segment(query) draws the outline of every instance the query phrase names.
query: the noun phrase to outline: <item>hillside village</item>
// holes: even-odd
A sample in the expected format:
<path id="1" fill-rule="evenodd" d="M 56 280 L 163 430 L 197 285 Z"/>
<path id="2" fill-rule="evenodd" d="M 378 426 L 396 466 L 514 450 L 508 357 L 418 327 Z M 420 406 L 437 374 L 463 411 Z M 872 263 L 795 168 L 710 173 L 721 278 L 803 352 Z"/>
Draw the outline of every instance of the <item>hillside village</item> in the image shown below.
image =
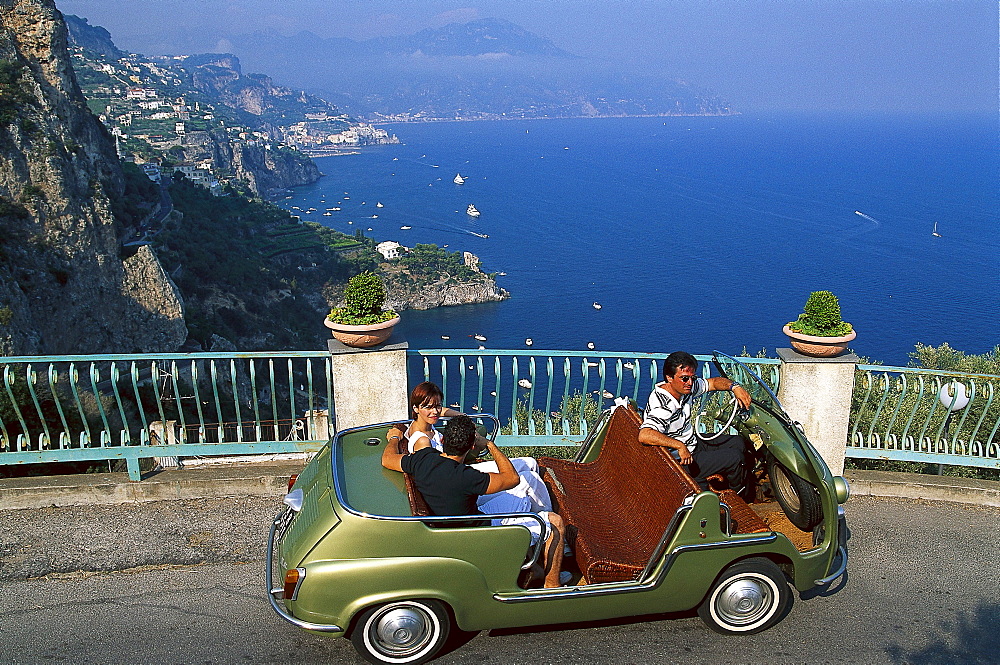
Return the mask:
<path id="1" fill-rule="evenodd" d="M 77 45 L 70 48 L 73 66 L 89 107 L 115 138 L 118 154 L 123 160 L 136 162 L 155 182 L 176 172 L 220 196 L 228 185 L 241 192 L 272 197 L 285 188 L 312 182 L 321 175 L 308 157 L 350 153 L 363 146 L 400 142 L 384 130 L 353 120 L 323 99 L 273 84 L 266 75 L 243 75 L 237 58 L 229 55 L 150 57 L 117 51 L 113 46 L 97 51 Z M 71 22 L 71 35 L 92 27 Z"/>

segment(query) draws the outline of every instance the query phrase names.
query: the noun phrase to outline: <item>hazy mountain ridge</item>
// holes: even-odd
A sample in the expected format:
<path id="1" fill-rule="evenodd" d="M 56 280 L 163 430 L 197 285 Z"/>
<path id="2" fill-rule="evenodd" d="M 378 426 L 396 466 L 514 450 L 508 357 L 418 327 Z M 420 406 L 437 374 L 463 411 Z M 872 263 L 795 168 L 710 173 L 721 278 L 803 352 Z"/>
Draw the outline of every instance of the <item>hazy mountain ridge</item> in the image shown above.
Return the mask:
<path id="1" fill-rule="evenodd" d="M 724 98 L 692 84 L 648 71 L 621 71 L 565 51 L 548 40 L 505 20 L 484 19 L 467 23 L 457 23 L 408 35 L 356 41 L 344 38 L 324 38 L 305 31 L 289 38 L 269 29 L 240 35 L 213 35 L 195 28 L 170 36 L 151 36 L 151 43 L 159 44 L 161 53 L 171 52 L 171 45 L 185 45 L 188 49 L 217 50 L 221 47 L 237 55 L 248 70 L 265 71 L 292 87 L 302 88 L 329 101 L 354 116 L 374 120 L 535 118 L 646 115 L 726 115 L 737 113 Z"/>

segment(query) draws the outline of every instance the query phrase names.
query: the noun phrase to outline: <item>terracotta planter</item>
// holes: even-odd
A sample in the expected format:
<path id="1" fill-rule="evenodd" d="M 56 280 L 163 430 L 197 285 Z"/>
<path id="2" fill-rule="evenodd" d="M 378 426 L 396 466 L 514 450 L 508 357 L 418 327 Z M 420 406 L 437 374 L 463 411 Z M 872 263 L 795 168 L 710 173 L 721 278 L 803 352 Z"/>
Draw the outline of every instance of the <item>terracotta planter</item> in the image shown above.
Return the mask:
<path id="1" fill-rule="evenodd" d="M 848 350 L 848 344 L 856 338 L 856 330 L 847 335 L 838 337 L 821 337 L 802 334 L 790 330 L 788 325 L 784 325 L 783 331 L 789 338 L 792 347 L 801 354 L 816 357 L 832 357 L 840 355 Z"/>
<path id="2" fill-rule="evenodd" d="M 369 325 L 352 325 L 336 323 L 328 319 L 324 319 L 324 324 L 331 329 L 334 338 L 348 346 L 360 348 L 372 347 L 388 340 L 391 335 L 393 327 L 400 321 L 401 317 L 397 316 L 389 320 L 381 323 Z"/>

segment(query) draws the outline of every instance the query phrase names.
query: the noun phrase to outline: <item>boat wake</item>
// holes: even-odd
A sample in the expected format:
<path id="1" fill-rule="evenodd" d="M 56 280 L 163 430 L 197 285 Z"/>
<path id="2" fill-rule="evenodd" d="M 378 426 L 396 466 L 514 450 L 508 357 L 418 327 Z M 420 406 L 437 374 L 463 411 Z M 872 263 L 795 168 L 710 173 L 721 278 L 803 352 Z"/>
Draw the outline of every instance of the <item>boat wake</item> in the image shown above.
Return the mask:
<path id="1" fill-rule="evenodd" d="M 855 214 L 876 224 L 876 226 L 880 226 L 880 222 L 874 218 L 868 215 L 857 210 L 854 210 Z"/>

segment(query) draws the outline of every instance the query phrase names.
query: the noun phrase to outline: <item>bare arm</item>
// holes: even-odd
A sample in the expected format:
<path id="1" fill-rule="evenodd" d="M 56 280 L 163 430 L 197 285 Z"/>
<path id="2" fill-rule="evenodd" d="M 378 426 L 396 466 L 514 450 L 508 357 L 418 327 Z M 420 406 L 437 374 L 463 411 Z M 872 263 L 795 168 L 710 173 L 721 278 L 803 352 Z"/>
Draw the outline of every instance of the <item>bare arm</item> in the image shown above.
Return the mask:
<path id="1" fill-rule="evenodd" d="M 491 441 L 487 441 L 486 445 L 489 451 L 497 465 L 498 473 L 490 473 L 489 485 L 485 493 L 490 494 L 513 488 L 521 481 L 511 462 L 501 450 Z"/>
<path id="2" fill-rule="evenodd" d="M 685 444 L 654 429 L 646 427 L 640 429 L 638 438 L 639 442 L 645 445 L 658 446 L 669 448 L 678 452 L 680 464 L 690 464 L 693 459 L 690 452 Z"/>
<path id="3" fill-rule="evenodd" d="M 744 409 L 749 409 L 751 402 L 751 396 L 743 386 L 739 385 L 733 388 L 735 382 L 727 378 L 721 377 L 712 377 L 708 379 L 708 389 L 711 391 L 728 391 L 732 389 L 734 395 Z"/>
<path id="4" fill-rule="evenodd" d="M 398 452 L 396 442 L 394 441 L 389 441 L 383 450 L 381 461 L 382 466 L 391 470 L 402 472 L 401 464 L 401 460 L 404 454 Z"/>

